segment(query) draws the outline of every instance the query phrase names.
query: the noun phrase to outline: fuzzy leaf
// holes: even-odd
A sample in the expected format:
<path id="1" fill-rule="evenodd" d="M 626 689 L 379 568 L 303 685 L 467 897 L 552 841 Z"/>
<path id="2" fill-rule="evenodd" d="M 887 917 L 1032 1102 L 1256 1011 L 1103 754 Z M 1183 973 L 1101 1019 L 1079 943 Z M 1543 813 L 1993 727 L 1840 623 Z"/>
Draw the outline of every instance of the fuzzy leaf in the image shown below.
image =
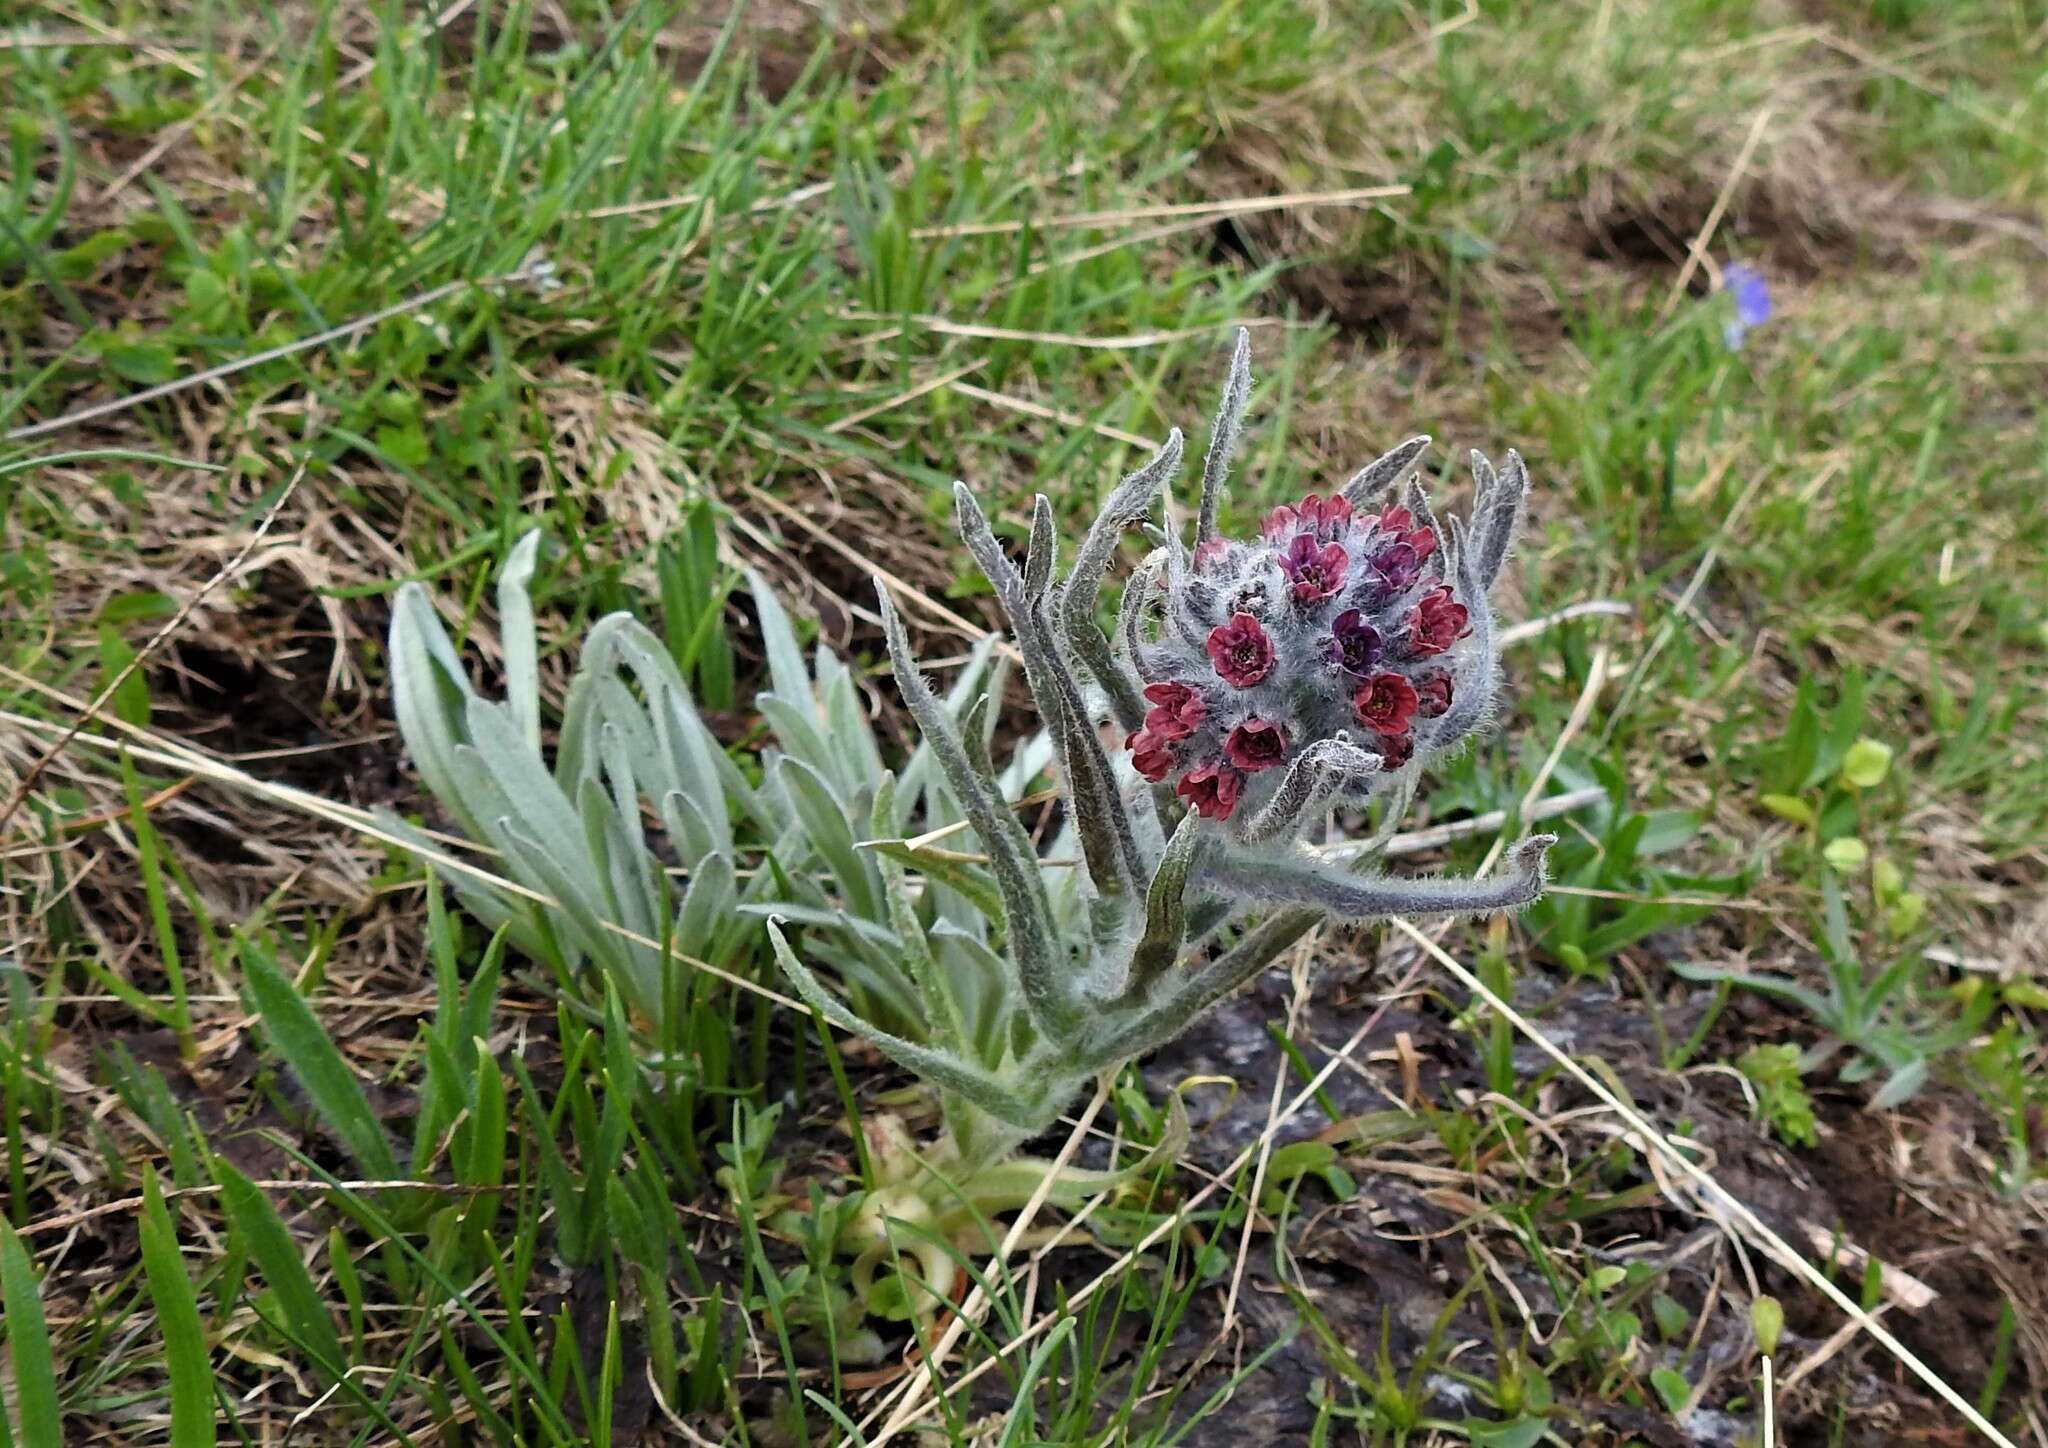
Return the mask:
<path id="1" fill-rule="evenodd" d="M 1235 338 L 1224 393 L 1212 426 L 1209 444 L 1205 454 L 1198 508 L 1196 536 L 1198 544 L 1216 536 L 1221 493 L 1232 461 L 1251 393 L 1250 334 L 1247 328 L 1239 328 Z"/>
<path id="2" fill-rule="evenodd" d="M 1428 435 L 1418 435 L 1400 444 L 1353 475 L 1340 490 L 1341 496 L 1362 510 L 1376 501 L 1380 495 L 1396 484 L 1429 446 L 1432 440 Z"/>
<path id="3" fill-rule="evenodd" d="M 879 920 L 886 914 L 881 899 L 880 880 L 872 860 L 856 848 L 848 802 L 838 796 L 824 775 L 810 765 L 789 755 L 777 761 L 776 770 L 819 857 L 829 867 L 850 910 L 864 919 Z"/>
<path id="4" fill-rule="evenodd" d="M 1050 905 L 1032 845 L 1004 801 L 995 795 L 993 783 L 975 771 L 951 719 L 932 694 L 912 656 L 901 620 L 885 587 L 878 587 L 880 612 L 895 675 L 904 698 L 962 808 L 989 857 L 991 872 L 1003 897 L 1011 944 L 1027 1006 L 1042 1030 L 1049 1021 L 1069 1019 L 1073 1010 L 1071 986 L 1053 930 Z"/>
<path id="5" fill-rule="evenodd" d="M 771 920 L 767 929 L 776 958 L 800 994 L 831 1023 L 865 1039 L 901 1065 L 945 1089 L 955 1091 L 985 1112 L 1016 1125 L 1034 1128 L 1039 1125 L 1038 1116 L 1018 1094 L 1004 1089 L 994 1078 L 950 1054 L 915 1044 L 862 1021 L 825 989 L 812 972 L 797 959 L 777 925 Z"/>
<path id="6" fill-rule="evenodd" d="M 497 590 L 507 706 L 528 745 L 536 754 L 540 747 L 539 686 L 535 624 L 528 588 L 534 569 L 541 533 L 534 529 L 523 536 L 508 555 L 500 571 Z"/>
<path id="7" fill-rule="evenodd" d="M 1507 871 L 1496 877 L 1476 879 L 1378 877 L 1365 880 L 1340 873 L 1312 859 L 1257 861 L 1223 855 L 1205 864 L 1204 884 L 1252 903 L 1304 905 L 1341 918 L 1368 919 L 1394 915 L 1466 915 L 1521 908 L 1542 893 L 1544 854 L 1557 837 L 1539 834 L 1525 839 L 1509 853 Z"/>
<path id="8" fill-rule="evenodd" d="M 1119 726 L 1127 732 L 1140 727 L 1145 713 L 1138 684 L 1116 660 L 1094 616 L 1102 579 L 1113 560 L 1124 527 L 1148 513 L 1156 498 L 1178 470 L 1184 444 L 1177 428 L 1147 465 L 1118 483 L 1085 538 L 1066 583 L 1059 590 L 1056 611 L 1060 631 L 1077 658 L 1106 693 Z"/>
<path id="9" fill-rule="evenodd" d="M 1167 844 L 1147 893 L 1145 930 L 1131 957 L 1127 990 L 1132 997 L 1150 989 L 1151 984 L 1177 960 L 1187 934 L 1186 887 L 1202 833 L 1200 818 L 1192 814 L 1185 815 Z"/>

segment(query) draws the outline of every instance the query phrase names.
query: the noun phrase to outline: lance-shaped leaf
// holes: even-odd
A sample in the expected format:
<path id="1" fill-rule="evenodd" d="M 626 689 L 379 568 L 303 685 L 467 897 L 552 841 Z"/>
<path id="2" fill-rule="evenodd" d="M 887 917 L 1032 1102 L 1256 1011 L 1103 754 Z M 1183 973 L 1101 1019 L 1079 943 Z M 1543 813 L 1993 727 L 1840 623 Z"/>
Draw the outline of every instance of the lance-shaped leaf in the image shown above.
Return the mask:
<path id="1" fill-rule="evenodd" d="M 528 585 L 534 571 L 541 534 L 536 530 L 529 532 L 516 543 L 501 569 L 497 592 L 500 616 L 500 634 L 507 704 L 530 749 L 540 751 L 539 689 L 536 633 Z"/>
<path id="2" fill-rule="evenodd" d="M 720 766 L 724 754 L 705 726 L 668 651 L 651 631 L 628 615 L 614 613 L 594 626 L 569 692 L 557 756 L 558 772 L 570 783 L 592 770 L 597 738 L 607 724 L 623 731 L 644 759 L 650 793 L 658 798 L 672 791 L 682 793 L 695 807 L 705 833 L 675 841 L 690 860 L 713 849 L 730 851 L 732 840 L 726 796 L 734 791 L 733 782 Z M 634 678 L 645 704 L 637 702 L 618 674 L 623 670 Z M 742 781 L 737 788 L 747 796 L 753 792 Z"/>
<path id="3" fill-rule="evenodd" d="M 643 868 L 646 859 L 637 831 L 630 833 L 600 783 L 587 779 L 582 786 L 581 811 L 585 838 L 595 870 L 598 888 L 590 901 L 593 913 L 603 920 L 622 927 L 638 940 L 621 938 L 619 942 L 630 964 L 636 1006 L 651 1015 L 651 1005 L 661 999 L 659 950 L 642 942 L 660 938 L 655 889 Z"/>
<path id="4" fill-rule="evenodd" d="M 1363 786 L 1381 767 L 1382 757 L 1360 747 L 1344 735 L 1311 744 L 1292 760 L 1279 788 L 1263 808 L 1241 825 L 1237 838 L 1241 844 L 1256 845 L 1297 836 L 1307 822 L 1336 796 Z"/>
<path id="5" fill-rule="evenodd" d="M 1008 660 L 996 654 L 1001 639 L 992 633 L 977 642 L 941 704 L 950 717 L 960 717 L 975 698 L 990 694 L 1000 698 L 1008 678 Z M 898 797 L 899 818 L 890 833 L 906 833 L 914 811 L 922 804 L 931 825 L 951 822 L 951 817 L 944 812 L 951 807 L 931 777 L 935 760 L 930 744 L 921 741 L 901 770 Z M 963 725 L 963 738 L 971 740 L 974 730 Z"/>
<path id="6" fill-rule="evenodd" d="M 1204 463 L 1198 510 L 1196 537 L 1198 545 L 1216 536 L 1221 493 L 1237 444 L 1252 385 L 1250 366 L 1250 335 L 1248 329 L 1240 328 L 1236 335 L 1224 393 L 1213 423 Z"/>
<path id="7" fill-rule="evenodd" d="M 672 939 L 676 952 L 707 960 L 716 954 L 736 904 L 736 873 L 730 857 L 716 852 L 699 859 L 685 888 L 676 915 Z"/>
<path id="8" fill-rule="evenodd" d="M 898 687 L 960 806 L 988 853 L 991 871 L 1004 900 L 1011 945 L 1027 1007 L 1041 1031 L 1072 1021 L 1075 1007 L 1064 949 L 1055 937 L 1050 907 L 1035 856 L 1018 846 L 1019 827 L 995 792 L 993 782 L 976 773 L 951 719 L 930 690 L 910 651 L 907 636 L 885 585 L 878 585 L 879 610 Z"/>
<path id="9" fill-rule="evenodd" d="M 1061 752 L 1063 781 L 1074 830 L 1083 851 L 1091 882 L 1100 896 L 1126 898 L 1136 893 L 1144 868 L 1116 776 L 1092 723 L 1081 711 L 1081 701 L 1073 694 L 1071 678 L 1056 672 L 1053 682 L 1051 718 L 1047 721 Z M 1041 698 L 1042 718 L 1046 702 Z"/>
<path id="10" fill-rule="evenodd" d="M 1157 682 L 1164 672 L 1162 653 L 1146 638 L 1146 624 L 1166 571 L 1166 549 L 1155 549 L 1139 563 L 1128 580 L 1120 598 L 1116 628 L 1119 646 L 1123 652 L 1122 665 L 1137 675 L 1142 682 Z"/>
<path id="11" fill-rule="evenodd" d="M 1447 562 L 1442 545 L 1445 537 L 1430 504 L 1428 495 L 1418 479 L 1410 479 L 1403 496 L 1403 504 L 1414 516 L 1420 527 L 1427 530 L 1437 541 L 1439 546 L 1437 552 L 1439 559 Z"/>
<path id="12" fill-rule="evenodd" d="M 914 1043 L 862 1021 L 826 989 L 811 971 L 797 959 L 777 925 L 771 919 L 767 929 L 776 958 L 803 998 L 837 1027 L 864 1038 L 896 1062 L 943 1089 L 955 1091 L 978 1108 L 1014 1125 L 1037 1130 L 1041 1123 L 1036 1103 L 952 1054 Z"/>
<path id="13" fill-rule="evenodd" d="M 816 650 L 817 689 L 833 749 L 832 756 L 837 769 L 836 778 L 845 793 L 851 795 L 871 787 L 885 773 L 881 753 L 852 671 L 821 641 Z"/>
<path id="14" fill-rule="evenodd" d="M 1460 740 L 1478 724 L 1484 711 L 1492 702 L 1497 665 L 1492 614 L 1484 588 L 1479 584 L 1480 550 L 1457 519 L 1451 519 L 1452 548 L 1458 565 L 1457 593 L 1468 603 L 1469 634 L 1461 653 L 1465 662 L 1448 711 L 1431 726 L 1430 739 L 1445 741 Z"/>
<path id="15" fill-rule="evenodd" d="M 1026 597 L 1035 602 L 1047 598 L 1050 594 L 1058 560 L 1057 531 L 1051 503 L 1044 493 L 1034 495 L 1032 523 L 1028 541 L 1023 579 Z"/>
<path id="16" fill-rule="evenodd" d="M 904 963 L 920 1000 L 928 1030 L 935 1046 L 963 1056 L 972 1033 L 951 986 L 932 950 L 930 941 L 910 895 L 906 869 L 896 860 L 883 853 L 878 859 L 890 922 L 904 946 Z M 895 778 L 885 773 L 876 791 L 873 825 L 883 829 L 894 816 Z"/>
<path id="17" fill-rule="evenodd" d="M 530 825 L 535 838 L 553 841 L 575 840 L 583 833 L 574 805 L 547 771 L 538 753 L 528 751 L 514 721 L 503 707 L 474 697 L 466 708 L 465 719 L 474 750 L 494 787 L 508 799 L 516 816 Z"/>
<path id="18" fill-rule="evenodd" d="M 999 939 L 1003 926 L 1004 903 L 990 875 L 974 867 L 972 860 L 932 846 L 915 848 L 905 839 L 873 839 L 859 842 L 860 848 L 919 872 L 930 882 L 940 885 L 964 897 L 995 926 Z"/>
<path id="19" fill-rule="evenodd" d="M 1101 581 L 1113 561 L 1123 529 L 1147 516 L 1155 500 L 1179 469 L 1183 448 L 1182 434 L 1174 428 L 1160 451 L 1142 468 L 1126 477 L 1113 489 L 1082 544 L 1074 566 L 1058 594 L 1056 608 L 1059 627 L 1071 650 L 1106 693 L 1119 726 L 1127 732 L 1141 727 L 1145 710 L 1137 683 L 1117 663 L 1095 617 Z"/>
<path id="20" fill-rule="evenodd" d="M 1355 507 L 1362 510 L 1377 501 L 1379 497 L 1397 483 L 1431 443 L 1429 435 L 1420 435 L 1407 440 L 1363 468 L 1344 484 L 1340 494 Z"/>
<path id="21" fill-rule="evenodd" d="M 785 754 L 776 761 L 775 769 L 819 858 L 831 871 L 850 910 L 864 919 L 879 919 L 883 913 L 880 880 L 871 857 L 858 850 L 850 822 L 848 802 L 839 796 L 826 776 L 805 762 Z"/>
<path id="22" fill-rule="evenodd" d="M 1078 687 L 1048 635 L 1038 601 L 1028 595 L 1023 580 L 1004 555 L 971 489 L 955 484 L 956 511 L 963 537 L 1004 603 L 1039 713 L 1059 752 L 1076 830 L 1095 889 L 1103 895 L 1133 895 L 1143 866 L 1108 760 Z"/>
<path id="23" fill-rule="evenodd" d="M 1472 516 L 1472 546 L 1477 550 L 1476 573 L 1480 590 L 1489 590 L 1499 575 L 1509 548 L 1518 531 L 1529 485 L 1526 467 L 1518 452 L 1509 450 L 1504 468 L 1495 476 L 1490 463 L 1481 454 L 1473 453 L 1474 478 L 1480 485 L 1476 490 Z"/>
<path id="24" fill-rule="evenodd" d="M 1008 961 L 977 936 L 942 918 L 934 923 L 929 933 L 934 949 L 949 977 L 964 982 L 957 996 L 967 1014 L 972 1057 L 987 1064 L 1002 1060 L 1013 1021 L 1026 1018 L 1012 1008 L 1014 971 Z"/>
<path id="25" fill-rule="evenodd" d="M 812 679 L 792 625 L 774 589 L 764 577 L 751 569 L 745 574 L 760 625 L 773 692 L 792 703 L 810 700 Z"/>
<path id="26" fill-rule="evenodd" d="M 1160 976 L 1176 962 L 1187 937 L 1186 887 L 1200 844 L 1202 829 L 1199 817 L 1191 813 L 1184 816 L 1163 850 L 1160 862 L 1147 890 L 1145 930 L 1132 954 L 1121 994 L 1128 1000 L 1140 999 Z"/>
<path id="27" fill-rule="evenodd" d="M 571 870 L 555 854 L 527 835 L 510 816 L 500 816 L 494 823 L 493 840 L 524 879 L 552 899 L 553 907 L 548 913 L 550 923 L 555 930 L 574 932 L 580 944 L 622 988 L 638 988 L 641 980 L 628 943 L 599 911 L 599 893 L 586 865 Z M 634 1008 L 649 1020 L 657 1018 L 659 998 L 635 1000 Z"/>
<path id="28" fill-rule="evenodd" d="M 1221 855 L 1205 863 L 1202 882 L 1208 887 L 1250 903 L 1316 907 L 1335 917 L 1361 919 L 1394 915 L 1415 916 L 1460 915 L 1515 909 L 1531 904 L 1542 892 L 1544 884 L 1543 856 L 1556 837 L 1538 834 L 1523 841 L 1509 853 L 1506 873 L 1482 879 L 1354 877 L 1312 860 L 1244 860 Z"/>
<path id="29" fill-rule="evenodd" d="M 467 702 L 473 697 L 460 660 L 446 634 L 423 585 L 408 582 L 400 591 L 393 611 L 390 651 L 394 712 L 408 753 L 430 791 L 453 811 L 473 833 L 478 821 L 462 802 L 454 783 L 453 750 L 469 738 L 464 721 Z"/>

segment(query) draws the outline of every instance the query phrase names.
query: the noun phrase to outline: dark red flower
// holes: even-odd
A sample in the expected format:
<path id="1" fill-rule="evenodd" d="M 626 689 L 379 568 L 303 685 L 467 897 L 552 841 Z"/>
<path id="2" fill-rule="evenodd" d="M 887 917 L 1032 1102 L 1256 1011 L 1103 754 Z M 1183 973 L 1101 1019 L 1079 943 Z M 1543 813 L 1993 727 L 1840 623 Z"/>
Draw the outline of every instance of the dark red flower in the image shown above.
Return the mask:
<path id="1" fill-rule="evenodd" d="M 1297 530 L 1304 531 L 1321 541 L 1333 539 L 1349 527 L 1353 518 L 1353 505 L 1339 494 L 1326 497 L 1312 493 L 1305 496 L 1298 505 L 1282 505 L 1272 510 L 1262 524 L 1262 533 L 1269 539 L 1277 539 Z"/>
<path id="2" fill-rule="evenodd" d="M 1332 660 L 1344 671 L 1360 678 L 1367 677 L 1378 662 L 1382 649 L 1381 641 L 1378 631 L 1364 621 L 1360 610 L 1351 609 L 1338 615 L 1333 624 L 1329 648 Z"/>
<path id="3" fill-rule="evenodd" d="M 1468 609 L 1456 602 L 1450 586 L 1439 586 L 1421 598 L 1408 614 L 1410 654 L 1415 657 L 1427 657 L 1442 653 L 1466 633 L 1469 625 Z"/>
<path id="4" fill-rule="evenodd" d="M 1232 769 L 1220 766 L 1205 766 L 1189 771 L 1176 783 L 1175 792 L 1202 818 L 1221 820 L 1229 818 L 1236 806 L 1242 786 L 1242 776 Z"/>
<path id="5" fill-rule="evenodd" d="M 1174 761 L 1166 741 L 1148 729 L 1141 729 L 1130 734 L 1125 745 L 1130 753 L 1133 766 L 1141 776 L 1155 783 L 1163 779 L 1172 769 Z"/>
<path id="6" fill-rule="evenodd" d="M 1334 542 L 1319 545 L 1316 539 L 1308 533 L 1297 533 L 1279 559 L 1280 567 L 1289 580 L 1296 598 L 1305 602 L 1315 602 L 1332 596 L 1342 588 L 1350 558 L 1341 545 Z"/>
<path id="7" fill-rule="evenodd" d="M 1371 560 L 1369 566 L 1383 589 L 1390 593 L 1400 593 L 1414 584 L 1420 576 L 1422 557 L 1413 546 L 1405 542 L 1396 542 L 1378 551 Z"/>
<path id="8" fill-rule="evenodd" d="M 1415 550 L 1418 561 L 1429 557 L 1436 550 L 1437 540 L 1434 531 L 1426 527 L 1417 528 L 1411 511 L 1401 506 L 1391 506 L 1382 510 L 1375 520 L 1379 530 L 1394 537 Z"/>
<path id="9" fill-rule="evenodd" d="M 1440 717 L 1448 711 L 1452 698 L 1452 680 L 1448 673 L 1437 670 L 1414 681 L 1418 697 L 1418 713 L 1421 718 L 1430 719 Z"/>
<path id="10" fill-rule="evenodd" d="M 1207 638 L 1206 648 L 1218 675 L 1226 682 L 1240 688 L 1248 688 L 1260 682 L 1271 670 L 1274 660 L 1274 646 L 1257 619 L 1248 614 L 1240 612 L 1234 615 L 1230 623 L 1214 627 Z"/>
<path id="11" fill-rule="evenodd" d="M 1144 690 L 1144 696 L 1155 706 L 1145 715 L 1144 728 L 1163 742 L 1188 737 L 1199 727 L 1206 714 L 1206 706 L 1202 697 L 1186 685 L 1175 682 L 1149 684 Z"/>
<path id="12" fill-rule="evenodd" d="M 1325 497 L 1312 493 L 1305 496 L 1297 510 L 1303 527 L 1312 532 L 1320 539 L 1334 538 L 1350 526 L 1353 515 L 1352 503 L 1340 495 Z"/>
<path id="13" fill-rule="evenodd" d="M 1405 733 L 1419 702 L 1416 690 L 1403 675 L 1383 671 L 1358 688 L 1352 696 L 1353 715 L 1360 725 L 1386 737 Z"/>
<path id="14" fill-rule="evenodd" d="M 1294 532 L 1301 521 L 1299 512 L 1294 506 L 1283 504 L 1271 510 L 1261 525 L 1262 535 L 1271 541 Z"/>
<path id="15" fill-rule="evenodd" d="M 1192 565 L 1195 571 L 1200 572 L 1211 562 L 1223 555 L 1228 546 L 1227 540 L 1220 538 L 1211 538 L 1197 545 L 1193 552 Z"/>
<path id="16" fill-rule="evenodd" d="M 1225 742 L 1224 751 L 1229 762 L 1247 773 L 1253 773 L 1282 764 L 1285 760 L 1289 743 L 1285 728 L 1255 716 L 1247 719 L 1231 731 Z"/>
<path id="17" fill-rule="evenodd" d="M 1384 737 L 1378 741 L 1382 760 L 1381 769 L 1385 772 L 1392 772 L 1404 766 L 1412 759 L 1414 752 L 1414 736 L 1408 732 Z"/>

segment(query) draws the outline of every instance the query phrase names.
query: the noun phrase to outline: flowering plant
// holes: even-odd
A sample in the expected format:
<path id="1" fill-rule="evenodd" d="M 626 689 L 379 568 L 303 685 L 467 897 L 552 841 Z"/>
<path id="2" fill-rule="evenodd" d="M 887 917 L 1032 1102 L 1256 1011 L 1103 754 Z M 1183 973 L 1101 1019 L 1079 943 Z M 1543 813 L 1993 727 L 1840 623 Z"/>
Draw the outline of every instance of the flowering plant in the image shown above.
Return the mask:
<path id="1" fill-rule="evenodd" d="M 1416 437 L 1365 468 L 1335 491 L 1273 510 L 1254 540 L 1221 536 L 1218 507 L 1251 390 L 1248 337 L 1241 331 L 1203 467 L 1192 547 L 1153 517 L 1184 452 L 1178 429 L 1149 463 L 1115 487 L 1063 578 L 1051 504 L 1038 497 L 1022 569 L 1010 562 L 971 490 L 954 485 L 958 526 L 1005 614 L 1049 743 L 1071 845 L 1042 858 L 997 782 L 984 735 L 966 732 L 925 682 L 886 587 L 879 594 L 891 662 L 904 698 L 979 848 L 966 864 L 957 850 L 933 855 L 925 877 L 957 884 L 969 868 L 990 911 L 995 977 L 967 985 L 918 950 L 904 868 L 922 868 L 914 841 L 889 841 L 889 884 L 930 1028 L 916 1041 L 860 1016 L 774 931 L 777 956 L 805 999 L 938 1088 L 950 1131 L 943 1158 L 969 1175 L 1049 1126 L 1088 1079 L 1168 1040 L 1324 919 L 1469 913 L 1522 907 L 1541 894 L 1548 835 L 1524 839 L 1492 880 L 1400 879 L 1327 862 L 1304 843 L 1338 802 L 1383 799 L 1382 835 L 1391 833 L 1424 763 L 1469 736 L 1491 707 L 1498 675 L 1487 597 L 1517 528 L 1528 484 L 1518 456 L 1500 470 L 1473 453 L 1475 493 L 1468 520 L 1439 524 L 1417 484 L 1394 496 L 1429 440 Z M 1125 529 L 1137 524 L 1155 545 L 1124 587 L 1113 642 L 1096 621 L 1099 591 Z M 992 987 L 1005 999 L 1006 1030 L 970 1031 Z M 1104 747 L 1102 726 L 1114 725 L 1123 748 Z"/>

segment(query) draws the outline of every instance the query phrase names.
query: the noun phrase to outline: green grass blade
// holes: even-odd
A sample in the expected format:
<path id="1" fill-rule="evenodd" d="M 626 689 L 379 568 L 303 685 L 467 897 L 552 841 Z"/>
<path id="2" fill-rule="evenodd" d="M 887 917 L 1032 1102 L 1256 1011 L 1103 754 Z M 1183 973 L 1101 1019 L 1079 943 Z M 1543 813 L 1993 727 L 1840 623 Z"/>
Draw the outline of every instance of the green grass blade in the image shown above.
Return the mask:
<path id="1" fill-rule="evenodd" d="M 217 1441 L 212 1373 L 204 1330 L 191 1280 L 186 1273 L 176 1234 L 153 1170 L 146 1170 L 144 1178 L 144 1206 L 139 1225 L 141 1249 L 147 1284 L 162 1336 L 170 1382 L 172 1448 L 211 1448 Z"/>
<path id="2" fill-rule="evenodd" d="M 5 1314 L 4 1330 L 14 1378 L 15 1428 L 14 1442 L 21 1448 L 64 1448 L 54 1358 L 31 1258 L 11 1226 L 0 1218 L 0 1305 Z M 0 1429 L 5 1429 L 4 1414 L 0 1414 Z"/>
<path id="3" fill-rule="evenodd" d="M 402 1174 L 388 1138 L 371 1112 L 361 1086 L 302 997 L 265 948 L 246 936 L 239 942 L 250 993 L 261 1016 L 265 1036 L 301 1082 L 320 1115 L 365 1170 L 380 1179 L 395 1179 Z"/>
<path id="4" fill-rule="evenodd" d="M 248 1248 L 282 1307 L 293 1334 L 319 1358 L 321 1368 L 339 1376 L 348 1360 L 333 1321 L 279 1214 L 262 1191 L 225 1159 L 215 1156 L 212 1165 L 214 1178 L 222 1190 L 222 1206 L 232 1224 L 245 1238 Z"/>

